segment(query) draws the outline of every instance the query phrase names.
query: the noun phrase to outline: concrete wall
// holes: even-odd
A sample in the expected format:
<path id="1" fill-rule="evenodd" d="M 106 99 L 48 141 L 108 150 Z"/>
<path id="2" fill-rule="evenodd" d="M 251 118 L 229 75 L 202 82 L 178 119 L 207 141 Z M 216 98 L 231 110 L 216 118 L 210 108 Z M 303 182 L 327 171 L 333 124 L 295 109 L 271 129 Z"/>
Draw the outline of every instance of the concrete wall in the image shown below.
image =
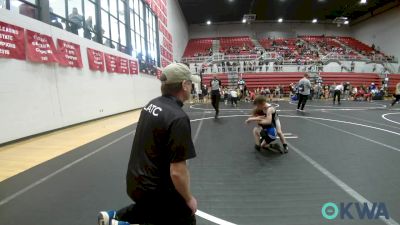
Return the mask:
<path id="1" fill-rule="evenodd" d="M 395 57 L 400 58 L 400 6 L 377 16 L 367 20 L 350 28 L 352 29 L 352 36 L 361 41 L 365 43 L 370 45 L 375 44 L 375 46 L 380 47 L 381 51 L 387 54 L 397 56 Z"/>
<path id="2" fill-rule="evenodd" d="M 0 9 L 0 20 L 18 26 L 52 36 L 54 41 L 58 38 L 80 44 L 83 63 L 83 69 L 61 67 L 56 64 L 42 64 L 21 60 L 8 59 L 0 58 L 0 122 L 1 126 L 0 139 L 0 144 L 17 139 L 55 129 L 143 107 L 148 101 L 160 94 L 160 82 L 156 77 L 145 75 L 134 76 L 115 74 L 109 74 L 105 72 L 94 72 L 89 69 L 86 50 L 88 47 L 126 58 L 131 58 L 129 56 L 99 44 L 79 37 L 70 33 L 24 16 Z"/>
<path id="3" fill-rule="evenodd" d="M 208 26 L 203 24 L 201 25 L 191 25 L 189 28 L 189 34 L 190 38 L 217 37 L 242 36 L 250 36 L 259 38 L 266 37 L 276 38 L 285 37 L 285 38 L 296 37 L 296 35 L 320 35 L 324 34 L 328 36 L 330 35 L 343 36 L 349 36 L 351 33 L 348 26 L 343 26 L 339 28 L 335 25 L 331 24 L 322 24 L 300 23 L 261 23 L 257 22 L 252 24 L 215 24 Z"/>
<path id="4" fill-rule="evenodd" d="M 189 37 L 188 25 L 180 7 L 178 0 L 168 0 L 167 4 L 168 24 L 168 29 L 172 36 L 173 42 L 173 52 L 174 60 L 180 61 L 186 47 Z"/>

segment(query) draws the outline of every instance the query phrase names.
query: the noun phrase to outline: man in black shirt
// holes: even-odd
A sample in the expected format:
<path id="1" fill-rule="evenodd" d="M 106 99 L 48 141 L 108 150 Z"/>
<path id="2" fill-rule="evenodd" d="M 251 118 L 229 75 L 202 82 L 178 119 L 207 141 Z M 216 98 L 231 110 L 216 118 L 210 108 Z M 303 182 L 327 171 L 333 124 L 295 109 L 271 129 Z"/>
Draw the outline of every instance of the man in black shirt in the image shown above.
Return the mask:
<path id="1" fill-rule="evenodd" d="M 191 128 L 190 121 L 187 115 L 182 109 L 183 103 L 189 99 L 192 87 L 192 77 L 189 69 L 185 64 L 175 63 L 165 68 L 160 79 L 162 83 L 161 89 L 162 96 L 150 101 L 142 111 L 138 123 L 131 153 L 126 178 L 128 196 L 136 203 L 117 211 L 100 212 L 98 219 L 99 225 L 158 224 L 191 225 L 196 224 L 195 215 L 197 208 L 197 202 L 190 192 L 190 178 L 186 160 L 196 157 L 196 155 L 191 136 Z"/>
<path id="2" fill-rule="evenodd" d="M 221 82 L 215 75 L 213 79 L 213 80 L 210 81 L 211 93 L 212 106 L 213 106 L 216 112 L 215 117 L 215 119 L 217 119 L 219 114 L 219 110 L 220 94 Z"/>

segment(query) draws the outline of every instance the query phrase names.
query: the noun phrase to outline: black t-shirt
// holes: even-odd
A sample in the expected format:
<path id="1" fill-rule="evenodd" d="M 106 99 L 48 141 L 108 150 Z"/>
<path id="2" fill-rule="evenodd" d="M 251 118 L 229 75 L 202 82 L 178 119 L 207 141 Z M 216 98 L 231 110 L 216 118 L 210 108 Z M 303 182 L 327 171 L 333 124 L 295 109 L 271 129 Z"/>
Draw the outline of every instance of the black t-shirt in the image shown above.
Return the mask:
<path id="1" fill-rule="evenodd" d="M 161 96 L 149 102 L 142 111 L 138 123 L 130 157 L 127 174 L 127 190 L 129 195 L 135 200 L 148 193 L 175 190 L 170 175 L 170 164 L 187 160 L 195 157 L 196 154 L 191 135 L 191 127 L 189 118 L 182 108 L 183 104 L 177 98 L 170 96 Z"/>

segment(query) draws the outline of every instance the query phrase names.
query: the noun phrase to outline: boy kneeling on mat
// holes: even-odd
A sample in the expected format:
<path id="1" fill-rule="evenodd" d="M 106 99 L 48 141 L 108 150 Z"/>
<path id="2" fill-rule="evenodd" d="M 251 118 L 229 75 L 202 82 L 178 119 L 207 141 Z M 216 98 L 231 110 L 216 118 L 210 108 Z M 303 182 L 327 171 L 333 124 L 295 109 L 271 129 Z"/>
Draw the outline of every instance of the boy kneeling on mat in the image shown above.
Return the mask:
<path id="1" fill-rule="evenodd" d="M 253 133 L 255 140 L 255 147 L 259 152 L 262 148 L 273 149 L 277 150 L 281 153 L 284 154 L 288 152 L 288 148 L 282 131 L 280 122 L 276 110 L 272 105 L 268 104 L 266 98 L 263 96 L 257 96 L 254 102 L 255 107 L 253 111 L 252 116 L 246 120 L 246 124 L 253 122 L 257 122 L 259 126 L 253 129 Z M 273 143 L 276 139 L 278 134 L 283 145 L 283 150 L 278 143 Z"/>

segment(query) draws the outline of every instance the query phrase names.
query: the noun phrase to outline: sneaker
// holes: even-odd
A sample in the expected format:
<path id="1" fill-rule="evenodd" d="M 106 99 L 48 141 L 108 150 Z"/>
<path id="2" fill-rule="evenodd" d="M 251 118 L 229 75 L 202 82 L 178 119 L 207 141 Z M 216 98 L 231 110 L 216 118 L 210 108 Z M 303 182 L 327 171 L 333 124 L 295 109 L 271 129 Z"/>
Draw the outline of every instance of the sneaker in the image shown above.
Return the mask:
<path id="1" fill-rule="evenodd" d="M 287 144 L 283 144 L 283 150 L 285 154 L 288 153 L 288 145 Z"/>
<path id="2" fill-rule="evenodd" d="M 116 211 L 112 210 L 113 211 L 101 211 L 98 215 L 98 225 L 115 225 L 112 222 L 112 221 L 116 216 Z"/>
<path id="3" fill-rule="evenodd" d="M 255 149 L 258 151 L 261 151 L 261 146 L 257 145 L 255 145 Z"/>
<path id="4" fill-rule="evenodd" d="M 110 225 L 130 225 L 130 223 L 116 220 L 114 219 L 113 218 Z"/>
<path id="5" fill-rule="evenodd" d="M 273 144 L 270 144 L 269 147 L 274 150 L 280 152 L 282 154 L 284 154 L 285 153 L 282 147 L 277 143 Z"/>
<path id="6" fill-rule="evenodd" d="M 218 119 L 219 113 L 220 112 L 216 112 L 215 115 L 215 119 Z"/>

